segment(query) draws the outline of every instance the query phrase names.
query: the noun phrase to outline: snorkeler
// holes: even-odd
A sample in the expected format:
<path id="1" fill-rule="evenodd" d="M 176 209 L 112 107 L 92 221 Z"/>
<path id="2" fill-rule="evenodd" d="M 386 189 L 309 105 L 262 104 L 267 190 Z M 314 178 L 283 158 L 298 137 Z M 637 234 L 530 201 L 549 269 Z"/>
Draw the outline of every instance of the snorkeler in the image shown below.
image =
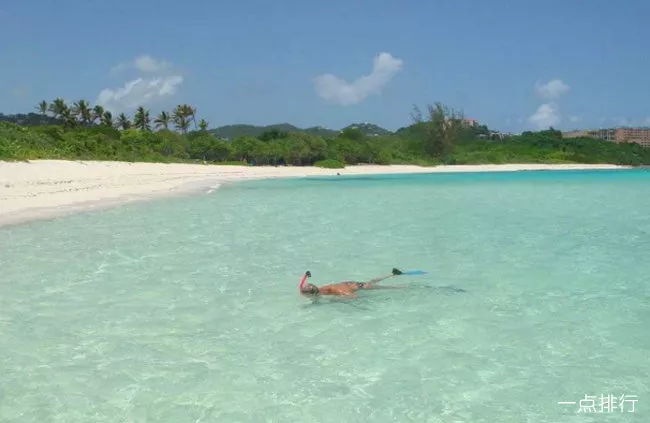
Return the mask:
<path id="1" fill-rule="evenodd" d="M 401 286 L 377 286 L 376 284 L 386 279 L 403 274 L 399 269 L 393 268 L 391 274 L 383 277 L 374 278 L 367 282 L 345 281 L 337 283 L 325 285 L 319 287 L 310 283 L 306 283 L 307 278 L 311 278 L 311 271 L 306 271 L 301 280 L 299 286 L 299 290 L 302 295 L 314 297 L 321 295 L 327 295 L 356 298 L 356 291 L 366 289 L 391 289 L 406 288 Z"/>

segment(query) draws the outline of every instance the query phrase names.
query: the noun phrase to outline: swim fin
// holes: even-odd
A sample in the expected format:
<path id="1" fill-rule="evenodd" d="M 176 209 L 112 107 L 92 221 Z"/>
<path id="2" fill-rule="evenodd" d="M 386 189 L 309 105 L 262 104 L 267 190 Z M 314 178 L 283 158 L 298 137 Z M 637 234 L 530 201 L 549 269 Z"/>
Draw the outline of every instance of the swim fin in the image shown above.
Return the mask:
<path id="1" fill-rule="evenodd" d="M 412 270 L 410 271 L 402 272 L 399 274 L 404 275 L 423 275 L 429 273 L 421 270 Z"/>

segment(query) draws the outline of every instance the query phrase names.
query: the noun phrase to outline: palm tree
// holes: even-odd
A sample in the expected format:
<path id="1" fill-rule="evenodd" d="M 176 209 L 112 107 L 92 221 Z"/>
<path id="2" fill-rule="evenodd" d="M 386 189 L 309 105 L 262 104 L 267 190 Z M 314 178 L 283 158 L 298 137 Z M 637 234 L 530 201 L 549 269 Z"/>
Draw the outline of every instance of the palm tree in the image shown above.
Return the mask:
<path id="1" fill-rule="evenodd" d="M 76 126 L 78 122 L 77 123 L 76 115 L 73 111 L 73 110 L 67 107 L 62 111 L 61 118 L 64 122 L 64 126 L 70 128 L 72 128 Z"/>
<path id="2" fill-rule="evenodd" d="M 41 116 L 40 120 L 42 125 L 45 121 L 45 119 L 44 119 L 47 115 L 48 108 L 48 104 L 45 100 L 40 102 L 36 108 Z"/>
<path id="3" fill-rule="evenodd" d="M 194 108 L 191 106 L 186 104 L 184 107 L 189 120 L 193 121 L 194 123 L 195 129 L 197 128 L 196 115 L 196 108 Z"/>
<path id="4" fill-rule="evenodd" d="M 93 109 L 92 118 L 92 122 L 94 125 L 95 121 L 99 121 L 101 123 L 105 112 L 104 108 L 100 105 L 96 105 Z"/>
<path id="5" fill-rule="evenodd" d="M 82 99 L 74 103 L 73 108 L 73 114 L 79 117 L 84 126 L 88 126 L 92 120 L 92 112 L 89 104 L 86 100 Z"/>
<path id="6" fill-rule="evenodd" d="M 186 105 L 178 105 L 173 112 L 173 120 L 176 127 L 181 130 L 182 134 L 186 134 L 189 127 L 189 111 Z"/>
<path id="7" fill-rule="evenodd" d="M 198 125 L 200 130 L 203 131 L 207 131 L 208 127 L 209 126 L 207 121 L 205 119 L 201 119 Z"/>
<path id="8" fill-rule="evenodd" d="M 49 106 L 49 111 L 53 114 L 54 118 L 60 119 L 64 119 L 64 114 L 66 114 L 66 110 L 68 110 L 68 106 L 62 98 L 56 98 Z"/>
<path id="9" fill-rule="evenodd" d="M 189 125 L 189 122 L 193 122 L 196 130 L 197 127 L 196 116 L 196 108 L 194 108 L 190 105 L 189 104 L 185 104 L 181 106 L 187 118 Z"/>
<path id="10" fill-rule="evenodd" d="M 127 130 L 131 127 L 131 123 L 129 119 L 124 113 L 120 113 L 120 114 L 117 119 L 117 126 L 123 130 Z"/>
<path id="11" fill-rule="evenodd" d="M 156 128 L 159 129 L 161 128 L 168 129 L 169 125 L 171 121 L 171 117 L 167 112 L 163 111 L 155 118 L 154 123 Z"/>
<path id="12" fill-rule="evenodd" d="M 110 111 L 105 111 L 101 117 L 101 124 L 104 126 L 110 127 L 114 127 L 114 122 L 112 114 Z"/>
<path id="13" fill-rule="evenodd" d="M 44 100 L 40 102 L 36 108 L 41 115 L 47 115 L 48 109 L 48 105 L 47 101 Z"/>
<path id="14" fill-rule="evenodd" d="M 134 118 L 134 126 L 142 131 L 151 131 L 150 122 L 150 112 L 142 107 L 141 105 L 136 111 Z"/>

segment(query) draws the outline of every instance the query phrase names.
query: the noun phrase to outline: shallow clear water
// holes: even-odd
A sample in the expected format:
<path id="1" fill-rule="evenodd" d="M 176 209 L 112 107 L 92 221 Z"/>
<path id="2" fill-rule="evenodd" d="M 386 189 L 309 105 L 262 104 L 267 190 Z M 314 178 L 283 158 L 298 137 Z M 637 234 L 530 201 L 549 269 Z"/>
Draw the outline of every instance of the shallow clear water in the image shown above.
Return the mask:
<path id="1" fill-rule="evenodd" d="M 128 205 L 115 209 L 0 229 L 0 422 L 446 422 L 648 422 L 650 399 L 650 260 L 650 171 L 628 171 L 503 173 L 320 178 L 250 182 L 225 186 L 211 194 Z M 314 283 L 382 276 L 395 267 L 430 271 L 424 276 L 401 276 L 382 283 L 412 286 L 408 290 L 361 291 L 359 300 L 313 304 L 297 295 L 297 284 L 304 270 L 311 270 Z M 600 395 L 637 396 L 637 402 L 600 414 Z M 596 396 L 596 413 L 576 413 L 585 394 Z"/>

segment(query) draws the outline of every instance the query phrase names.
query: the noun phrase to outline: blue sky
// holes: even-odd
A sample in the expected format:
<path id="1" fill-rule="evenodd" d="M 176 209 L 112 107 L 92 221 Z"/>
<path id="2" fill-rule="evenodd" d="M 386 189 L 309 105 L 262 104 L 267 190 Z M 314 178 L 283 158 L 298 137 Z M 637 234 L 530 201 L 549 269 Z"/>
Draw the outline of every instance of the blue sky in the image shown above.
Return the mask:
<path id="1" fill-rule="evenodd" d="M 413 104 L 423 107 L 438 100 L 495 129 L 515 132 L 552 125 L 562 129 L 623 125 L 650 125 L 650 24 L 650 2 L 643 0 L 536 1 L 504 0 L 299 1 L 223 0 L 152 1 L 23 0 L 0 3 L 0 112 L 8 113 L 31 111 L 39 101 L 62 97 L 72 102 L 81 98 L 129 113 L 140 102 L 155 112 L 182 103 L 193 104 L 212 127 L 236 123 L 265 124 L 289 122 L 302 127 L 320 125 L 336 129 L 353 122 L 371 121 L 392 130 L 409 124 Z"/>

